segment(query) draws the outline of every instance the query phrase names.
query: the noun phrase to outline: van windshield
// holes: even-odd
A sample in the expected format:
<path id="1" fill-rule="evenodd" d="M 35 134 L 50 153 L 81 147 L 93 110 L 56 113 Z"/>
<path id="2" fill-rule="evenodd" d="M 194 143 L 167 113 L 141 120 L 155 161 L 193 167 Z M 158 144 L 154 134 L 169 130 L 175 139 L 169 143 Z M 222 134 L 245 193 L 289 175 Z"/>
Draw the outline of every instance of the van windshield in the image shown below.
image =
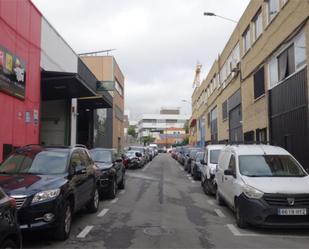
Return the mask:
<path id="1" fill-rule="evenodd" d="M 210 163 L 213 164 L 218 164 L 218 161 L 221 150 L 211 150 L 210 153 Z"/>
<path id="2" fill-rule="evenodd" d="M 288 155 L 248 155 L 244 156 L 239 156 L 239 170 L 242 175 L 250 177 L 303 177 L 308 175 L 305 172 L 295 159 Z"/>

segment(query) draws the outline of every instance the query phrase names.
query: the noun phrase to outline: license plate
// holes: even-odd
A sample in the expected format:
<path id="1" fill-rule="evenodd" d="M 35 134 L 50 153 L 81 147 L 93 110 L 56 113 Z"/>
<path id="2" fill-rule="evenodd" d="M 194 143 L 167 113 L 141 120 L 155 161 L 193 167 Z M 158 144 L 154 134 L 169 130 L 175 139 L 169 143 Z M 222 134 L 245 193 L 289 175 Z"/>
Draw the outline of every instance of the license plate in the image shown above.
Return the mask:
<path id="1" fill-rule="evenodd" d="M 278 215 L 286 216 L 301 215 L 307 215 L 307 209 L 278 209 Z"/>

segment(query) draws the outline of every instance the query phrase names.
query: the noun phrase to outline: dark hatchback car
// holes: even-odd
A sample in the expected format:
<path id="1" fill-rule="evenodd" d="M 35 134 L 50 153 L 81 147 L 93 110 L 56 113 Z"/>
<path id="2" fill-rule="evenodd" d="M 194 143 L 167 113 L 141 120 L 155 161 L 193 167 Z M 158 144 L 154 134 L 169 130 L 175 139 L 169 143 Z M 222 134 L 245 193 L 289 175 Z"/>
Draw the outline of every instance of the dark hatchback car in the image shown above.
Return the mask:
<path id="1" fill-rule="evenodd" d="M 99 174 L 98 175 L 99 181 L 98 185 L 99 189 L 100 198 L 106 197 L 112 199 L 116 197 L 117 191 L 119 189 L 125 189 L 125 168 L 122 157 L 118 154 L 116 150 L 113 149 L 95 148 L 90 150 L 90 154 L 98 169 Z"/>
<path id="2" fill-rule="evenodd" d="M 21 248 L 21 233 L 17 220 L 16 203 L 15 199 L 8 197 L 0 187 L 0 248 Z"/>
<path id="3" fill-rule="evenodd" d="M 97 182 L 95 166 L 88 153 L 87 149 L 80 147 L 42 147 L 38 145 L 30 145 L 18 149 L 7 158 L 0 166 L 0 185 L 8 195 L 16 200 L 20 228 L 25 230 L 52 229 L 56 239 L 65 240 L 70 235 L 72 217 L 75 212 L 85 207 L 90 212 L 97 212 L 99 204 L 99 196 L 97 188 Z"/>
<path id="4" fill-rule="evenodd" d="M 126 152 L 127 168 L 130 169 L 134 169 L 141 168 L 143 167 L 142 154 L 137 151 L 131 150 Z"/>

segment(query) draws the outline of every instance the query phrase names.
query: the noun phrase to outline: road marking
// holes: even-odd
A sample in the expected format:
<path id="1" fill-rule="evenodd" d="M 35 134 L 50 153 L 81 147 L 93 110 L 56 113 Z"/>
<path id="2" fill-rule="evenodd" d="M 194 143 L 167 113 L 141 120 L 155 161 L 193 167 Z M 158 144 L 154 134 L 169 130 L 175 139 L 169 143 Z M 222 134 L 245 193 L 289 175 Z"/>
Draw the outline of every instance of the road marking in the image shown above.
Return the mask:
<path id="1" fill-rule="evenodd" d="M 142 171 L 146 171 L 152 163 L 152 161 L 148 163 L 142 170 Z"/>
<path id="2" fill-rule="evenodd" d="M 106 208 L 102 210 L 97 216 L 99 217 L 103 217 L 109 210 L 110 209 L 106 209 Z"/>
<path id="3" fill-rule="evenodd" d="M 197 181 L 191 180 L 192 183 L 195 183 Z"/>
<path id="4" fill-rule="evenodd" d="M 112 203 L 116 203 L 119 199 L 118 197 L 114 199 L 110 202 Z"/>
<path id="5" fill-rule="evenodd" d="M 224 218 L 226 217 L 224 213 L 219 209 L 216 209 L 214 210 L 219 217 Z"/>
<path id="6" fill-rule="evenodd" d="M 187 178 L 190 180 L 194 180 L 193 179 L 191 176 Z"/>
<path id="7" fill-rule="evenodd" d="M 180 166 L 177 167 L 182 171 L 184 169 Z"/>
<path id="8" fill-rule="evenodd" d="M 214 207 L 215 204 L 213 200 L 208 200 L 207 202 L 211 205 L 213 205 Z"/>
<path id="9" fill-rule="evenodd" d="M 77 236 L 77 238 L 85 238 L 89 232 L 93 229 L 94 226 L 86 226 Z"/>
<path id="10" fill-rule="evenodd" d="M 125 190 L 123 190 L 119 192 L 119 194 L 123 194 L 127 191 Z"/>
<path id="11" fill-rule="evenodd" d="M 276 238 L 280 238 L 297 239 L 308 239 L 309 237 L 308 235 L 301 236 L 297 235 L 284 235 L 270 234 L 252 233 L 243 233 L 233 224 L 227 224 L 228 229 L 231 231 L 234 236 L 243 237 L 263 237 Z"/>
<path id="12" fill-rule="evenodd" d="M 190 174 L 187 174 L 187 177 L 190 177 Z"/>

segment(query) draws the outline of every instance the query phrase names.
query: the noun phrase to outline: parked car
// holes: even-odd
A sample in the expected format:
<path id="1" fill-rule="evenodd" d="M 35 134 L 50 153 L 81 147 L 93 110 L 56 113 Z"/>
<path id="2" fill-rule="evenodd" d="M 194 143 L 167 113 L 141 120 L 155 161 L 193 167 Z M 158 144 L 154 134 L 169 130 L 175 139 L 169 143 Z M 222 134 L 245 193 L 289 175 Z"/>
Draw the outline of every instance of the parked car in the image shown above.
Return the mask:
<path id="1" fill-rule="evenodd" d="M 129 169 L 133 169 L 142 168 L 144 164 L 144 162 L 142 160 L 142 154 L 140 152 L 132 150 L 126 152 L 127 162 L 127 168 Z"/>
<path id="2" fill-rule="evenodd" d="M 17 219 L 16 202 L 14 198 L 12 198 L 8 197 L 2 189 L 0 186 L 0 248 L 21 248 L 22 243 L 21 237 L 22 239 L 21 233 Z"/>
<path id="3" fill-rule="evenodd" d="M 235 211 L 237 225 L 242 228 L 247 227 L 249 224 L 259 226 L 284 227 L 309 227 L 309 178 L 308 174 L 304 169 L 290 153 L 279 147 L 264 145 L 239 145 L 239 146 L 227 146 L 220 154 L 216 176 L 218 186 L 217 193 L 217 199 L 220 205 L 225 203 Z"/>
<path id="4" fill-rule="evenodd" d="M 189 148 L 187 154 L 185 154 L 185 156 L 184 169 L 189 173 L 191 173 L 191 163 L 197 152 L 201 151 L 201 149 L 199 148 Z"/>
<path id="5" fill-rule="evenodd" d="M 189 152 L 189 149 L 192 147 L 186 146 L 182 147 L 181 148 L 178 155 L 177 160 L 180 164 L 184 166 L 185 164 L 186 159 Z"/>
<path id="6" fill-rule="evenodd" d="M 201 184 L 206 195 L 214 195 L 216 194 L 217 186 L 215 175 L 218 162 L 218 160 L 221 150 L 226 146 L 224 145 L 208 145 L 206 148 L 203 163 L 202 161 L 203 166 L 201 169 Z"/>
<path id="7" fill-rule="evenodd" d="M 194 180 L 198 180 L 201 179 L 201 172 L 203 165 L 202 163 L 204 159 L 204 153 L 203 151 L 199 151 L 194 155 L 193 155 L 191 163 L 191 169 L 190 171 L 192 176 Z"/>
<path id="8" fill-rule="evenodd" d="M 95 148 L 90 150 L 90 154 L 92 159 L 95 163 L 98 168 L 99 174 L 99 192 L 100 198 L 106 197 L 112 199 L 116 197 L 118 189 L 125 189 L 125 168 L 122 157 L 119 155 L 115 149 Z"/>
<path id="9" fill-rule="evenodd" d="M 37 145 L 30 145 L 18 149 L 7 158 L 0 166 L 0 185 L 8 195 L 16 200 L 18 212 L 18 219 L 20 224 L 20 228 L 24 230 L 31 230 L 54 229 L 55 239 L 64 240 L 68 238 L 71 230 L 71 224 L 74 213 L 85 207 L 89 213 L 93 213 L 97 211 L 99 206 L 99 197 L 94 163 L 90 157 L 87 149 L 83 147 L 44 147 Z"/>
<path id="10" fill-rule="evenodd" d="M 147 164 L 150 160 L 149 161 L 149 157 L 146 153 L 145 147 L 141 146 L 131 146 L 130 148 L 129 146 L 129 151 L 132 150 L 137 151 L 141 154 L 141 158 L 140 159 L 142 160 L 143 164 L 143 166 Z"/>

